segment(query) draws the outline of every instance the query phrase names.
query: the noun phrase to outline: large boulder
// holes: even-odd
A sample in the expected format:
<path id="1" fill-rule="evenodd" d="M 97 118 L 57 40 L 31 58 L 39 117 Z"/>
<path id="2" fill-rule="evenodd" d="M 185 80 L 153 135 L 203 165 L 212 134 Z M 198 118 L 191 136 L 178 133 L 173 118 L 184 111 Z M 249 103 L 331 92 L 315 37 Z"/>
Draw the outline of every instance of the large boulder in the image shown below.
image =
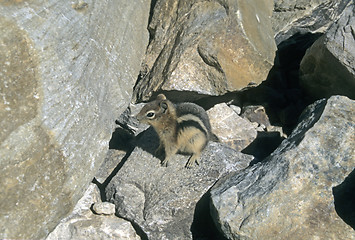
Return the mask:
<path id="1" fill-rule="evenodd" d="M 301 62 L 300 69 L 300 83 L 307 93 L 315 99 L 319 99 L 325 97 L 329 97 L 336 94 L 345 95 L 355 100 L 355 37 L 354 33 L 355 25 L 355 5 L 351 4 L 346 8 L 337 22 L 332 25 L 325 35 L 318 39 L 306 53 Z"/>
<path id="2" fill-rule="evenodd" d="M 147 8 L 148 1 L 72 1 L 1 1 L 0 6 L 0 124 L 0 173 L 2 177 L 0 195 L 1 208 L 0 221 L 0 239 L 40 239 L 49 233 L 56 225 L 62 217 L 69 213 L 84 192 L 105 157 L 115 120 L 128 104 L 148 39 L 147 24 L 149 12 Z"/>
<path id="3" fill-rule="evenodd" d="M 275 34 L 276 43 L 279 44 L 283 41 L 298 33 L 302 34 L 309 33 L 324 33 L 334 21 L 336 21 L 345 8 L 352 0 L 300 0 L 296 1 L 292 0 L 274 0 L 274 9 L 272 17 L 272 23 Z"/>
<path id="4" fill-rule="evenodd" d="M 355 239 L 355 231 L 339 217 L 335 209 L 333 191 L 335 187 L 343 182 L 346 177 L 354 170 L 355 164 L 354 159 L 355 153 L 354 145 L 355 126 L 355 102 L 345 97 L 336 96 L 327 100 L 321 100 L 310 106 L 303 115 L 299 124 L 290 136 L 264 161 L 239 172 L 230 175 L 216 184 L 211 191 L 211 211 L 217 225 L 228 239 Z M 353 194 L 349 190 L 347 194 Z"/>
<path id="5" fill-rule="evenodd" d="M 204 95 L 220 95 L 230 91 L 242 90 L 250 83 L 258 84 L 266 79 L 268 73 L 273 64 L 276 48 L 270 18 L 273 7 L 273 0 L 265 0 L 212 1 L 188 0 L 159 0 L 153 3 L 151 20 L 149 24 L 150 42 L 138 81 L 135 87 L 133 99 L 136 101 L 147 100 L 155 93 L 164 90 L 169 99 L 174 100 L 175 95 L 168 93 L 178 91 L 186 93 L 185 100 L 192 100 L 198 98 L 197 94 Z"/>
<path id="6" fill-rule="evenodd" d="M 201 199 L 221 176 L 229 172 L 243 169 L 249 165 L 252 157 L 235 151 L 218 143 L 210 142 L 202 154 L 199 166 L 195 165 L 191 170 L 184 167 L 189 156 L 175 155 L 169 162 L 168 167 L 162 167 L 158 158 L 154 157 L 154 151 L 158 145 L 158 138 L 151 127 L 140 135 L 136 147 L 130 155 L 123 158 L 124 164 L 119 163 L 115 174 L 105 189 L 107 201 L 115 203 L 117 215 L 132 222 L 141 229 L 148 239 L 190 239 L 194 236 L 201 234 L 196 226 L 198 221 L 204 222 L 203 216 L 208 216 L 208 209 L 198 207 Z M 203 225 L 203 233 L 209 232 Z"/>

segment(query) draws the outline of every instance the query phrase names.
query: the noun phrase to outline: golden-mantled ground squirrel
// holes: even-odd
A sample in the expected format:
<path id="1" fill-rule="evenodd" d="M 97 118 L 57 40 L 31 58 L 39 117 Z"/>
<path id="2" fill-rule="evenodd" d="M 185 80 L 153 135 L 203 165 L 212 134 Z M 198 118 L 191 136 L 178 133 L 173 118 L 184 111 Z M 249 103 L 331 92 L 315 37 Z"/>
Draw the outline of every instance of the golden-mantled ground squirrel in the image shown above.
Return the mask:
<path id="1" fill-rule="evenodd" d="M 141 122 L 151 125 L 157 133 L 160 139 L 160 144 L 156 152 L 158 154 L 165 150 L 165 158 L 162 162 L 162 166 L 167 166 L 169 159 L 175 154 L 179 152 L 182 153 L 192 154 L 186 165 L 187 168 L 192 167 L 195 162 L 197 163 L 203 149 L 204 149 L 212 135 L 211 128 L 208 116 L 205 110 L 201 107 L 193 103 L 183 103 L 175 104 L 168 100 L 163 94 L 159 94 L 155 100 L 146 104 L 136 117 Z"/>

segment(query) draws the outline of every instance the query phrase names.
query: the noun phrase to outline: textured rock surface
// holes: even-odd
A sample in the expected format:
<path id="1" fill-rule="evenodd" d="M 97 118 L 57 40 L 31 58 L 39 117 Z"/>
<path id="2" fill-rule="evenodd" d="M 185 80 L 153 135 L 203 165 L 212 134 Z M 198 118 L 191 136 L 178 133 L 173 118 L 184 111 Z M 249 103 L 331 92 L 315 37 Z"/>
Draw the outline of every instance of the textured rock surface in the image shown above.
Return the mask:
<path id="1" fill-rule="evenodd" d="M 250 105 L 252 106 L 247 106 L 243 107 L 243 112 L 241 116 L 247 119 L 251 122 L 253 122 L 257 123 L 265 128 L 271 126 L 269 119 L 266 113 L 265 107 L 261 105 L 255 105 L 257 106 Z"/>
<path id="2" fill-rule="evenodd" d="M 354 102 L 345 97 L 335 96 L 326 101 L 322 100 L 310 106 L 304 114 L 301 121 L 288 139 L 284 140 L 279 148 L 268 158 L 263 162 L 248 168 L 238 173 L 229 175 L 224 181 L 220 181 L 211 191 L 212 212 L 219 227 L 229 239 L 355 239 L 355 232 L 337 214 L 334 208 L 334 198 L 332 192 L 332 188 L 342 183 L 347 175 L 354 169 L 355 165 L 354 157 L 355 153 L 353 145 L 355 132 Z"/>
<path id="3" fill-rule="evenodd" d="M 0 239 L 37 239 L 45 236 L 72 208 L 83 193 L 103 160 L 114 125 L 114 121 L 129 101 L 144 50 L 148 41 L 148 34 L 145 28 L 147 23 L 149 10 L 144 8 L 148 2 L 143 0 L 127 3 L 112 1 L 75 1 L 71 2 L 51 1 L 0 1 L 0 124 L 0 173 L 2 177 L 0 191 Z"/>
<path id="4" fill-rule="evenodd" d="M 108 240 L 112 239 L 133 240 L 139 240 L 140 238 L 136 233 L 130 222 L 124 220 L 114 216 L 101 216 L 93 214 L 90 208 L 93 205 L 108 204 L 100 202 L 100 194 L 97 188 L 94 184 L 91 184 L 83 197 L 79 200 L 72 213 L 61 221 L 59 225 L 49 234 L 46 240 L 51 240 L 90 239 L 97 239 Z"/>
<path id="5" fill-rule="evenodd" d="M 209 115 L 212 129 L 212 131 L 218 138 L 222 142 L 226 144 L 235 150 L 240 151 L 250 144 L 256 137 L 257 133 L 256 126 L 246 119 L 241 117 L 225 103 L 221 103 L 216 105 L 212 108 L 207 111 L 208 115 Z"/>
<path id="6" fill-rule="evenodd" d="M 155 150 L 158 145 L 158 138 L 150 127 L 146 132 L 143 132 L 137 144 L 138 145 L 108 185 L 106 189 L 106 194 L 107 200 L 115 203 L 116 207 L 116 214 L 137 224 L 143 231 L 147 235 L 148 239 L 192 239 L 191 226 L 195 217 L 194 213 L 197 203 L 201 198 L 209 189 L 222 175 L 234 170 L 246 168 L 253 157 L 245 155 L 223 146 L 217 143 L 210 142 L 206 149 L 203 151 L 199 166 L 195 166 L 191 169 L 184 168 L 189 156 L 177 155 L 169 162 L 169 167 L 161 167 L 160 163 L 160 159 L 153 157 L 151 153 Z"/>
<path id="7" fill-rule="evenodd" d="M 287 0 L 274 0 L 274 11 L 272 17 L 272 22 L 276 37 L 275 38 L 277 45 L 297 33 L 302 33 L 300 34 L 320 32 L 324 33 L 331 24 L 337 19 L 344 9 L 352 0 L 303 0 L 293 1 Z"/>
<path id="8" fill-rule="evenodd" d="M 115 205 L 109 202 L 100 202 L 98 203 L 94 203 L 92 207 L 92 209 L 96 214 L 111 215 L 115 214 Z"/>
<path id="9" fill-rule="evenodd" d="M 308 94 L 317 99 L 337 94 L 341 95 L 345 95 L 355 100 L 355 33 L 355 5 L 351 3 L 345 10 L 337 22 L 332 25 L 325 35 L 320 38 L 313 44 L 311 48 L 307 50 L 306 54 L 302 60 L 300 68 L 300 77 L 301 85 L 304 87 Z"/>
<path id="10" fill-rule="evenodd" d="M 271 27 L 270 16 L 272 12 L 273 4 L 272 0 L 264 0 L 260 1 L 252 0 L 224 1 L 176 0 L 158 0 L 153 7 L 153 14 L 149 25 L 150 35 L 150 42 L 140 76 L 134 90 L 134 100 L 148 100 L 154 92 L 161 90 L 168 91 L 177 90 L 187 92 L 185 100 L 191 100 L 197 97 L 196 93 L 203 95 L 220 95 L 229 91 L 240 90 L 252 82 L 259 83 L 265 79 L 273 63 L 276 48 Z M 174 94 L 166 96 L 173 101 Z"/>

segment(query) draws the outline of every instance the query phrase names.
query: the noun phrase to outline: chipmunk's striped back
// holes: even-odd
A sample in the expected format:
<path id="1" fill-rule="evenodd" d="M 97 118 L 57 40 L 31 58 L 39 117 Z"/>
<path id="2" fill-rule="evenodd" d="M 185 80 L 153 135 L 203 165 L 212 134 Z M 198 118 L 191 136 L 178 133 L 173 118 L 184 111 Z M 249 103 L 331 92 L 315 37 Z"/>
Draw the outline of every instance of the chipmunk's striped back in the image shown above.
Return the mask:
<path id="1" fill-rule="evenodd" d="M 203 108 L 193 103 L 184 103 L 174 104 L 165 98 L 164 94 L 160 94 L 155 101 L 148 103 L 137 116 L 138 120 L 144 123 L 147 123 L 154 127 L 160 138 L 160 145 L 157 151 L 165 150 L 165 158 L 161 165 L 166 166 L 171 156 L 178 152 L 193 154 L 186 165 L 188 168 L 192 166 L 194 162 L 198 163 L 197 161 L 202 151 L 207 144 L 212 134 L 209 119 L 207 114 Z"/>

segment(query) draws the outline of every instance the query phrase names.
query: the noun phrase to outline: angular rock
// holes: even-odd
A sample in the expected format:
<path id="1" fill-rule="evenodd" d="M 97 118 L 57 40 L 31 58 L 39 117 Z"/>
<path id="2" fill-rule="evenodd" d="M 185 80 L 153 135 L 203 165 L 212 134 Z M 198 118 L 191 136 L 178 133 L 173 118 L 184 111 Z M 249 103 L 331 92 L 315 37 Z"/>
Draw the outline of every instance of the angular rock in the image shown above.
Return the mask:
<path id="1" fill-rule="evenodd" d="M 100 201 L 100 194 L 97 188 L 94 184 L 91 184 L 83 197 L 79 200 L 72 213 L 61 221 L 59 225 L 47 236 L 46 240 L 51 240 L 90 239 L 116 239 L 137 240 L 141 239 L 136 233 L 130 222 L 114 216 L 101 216 L 93 214 L 90 208 L 93 204 L 96 205 L 105 204 Z"/>
<path id="2" fill-rule="evenodd" d="M 97 214 L 102 215 L 100 214 L 107 215 L 114 215 L 115 213 L 115 205 L 109 202 L 101 202 L 97 203 L 94 203 L 92 207 L 93 211 Z"/>
<path id="3" fill-rule="evenodd" d="M 266 160 L 242 171 L 230 175 L 215 185 L 211 191 L 211 203 L 212 213 L 218 226 L 228 239 L 355 239 L 355 231 L 337 215 L 334 206 L 334 197 L 331 189 L 343 182 L 345 178 L 355 167 L 354 155 L 355 116 L 354 114 L 355 102 L 345 97 L 335 96 L 326 101 L 321 100 L 310 106 L 301 118 L 300 122 L 289 138 L 283 141 L 279 148 Z"/>
<path id="4" fill-rule="evenodd" d="M 338 94 L 347 96 L 355 100 L 355 33 L 355 5 L 351 3 L 345 10 L 337 22 L 333 24 L 326 34 L 317 40 L 307 52 L 301 62 L 300 69 L 300 83 L 308 94 L 316 99 L 327 97 Z"/>
<path id="5" fill-rule="evenodd" d="M 251 105 L 253 106 L 249 106 L 243 107 L 243 112 L 241 116 L 247 119 L 251 122 L 255 122 L 259 124 L 264 126 L 264 128 L 271 126 L 269 119 L 266 113 L 265 107 L 261 105 L 255 106 Z"/>
<path id="6" fill-rule="evenodd" d="M 189 156 L 178 155 L 174 156 L 169 163 L 168 167 L 162 167 L 160 163 L 162 161 L 152 155 L 158 145 L 158 137 L 150 127 L 147 131 L 143 132 L 138 141 L 138 145 L 108 185 L 106 189 L 106 194 L 107 200 L 115 203 L 117 215 L 133 222 L 140 227 L 147 236 L 148 239 L 192 239 L 191 226 L 194 219 L 194 212 L 198 201 L 221 176 L 229 172 L 246 168 L 253 157 L 239 153 L 218 143 L 210 142 L 202 154 L 199 166 L 195 165 L 192 169 L 186 169 L 185 166 Z"/>
<path id="7" fill-rule="evenodd" d="M 232 109 L 224 103 L 216 105 L 212 108 L 207 111 L 211 123 L 212 131 L 218 138 L 222 142 L 226 144 L 232 148 L 238 151 L 242 150 L 252 142 L 256 138 L 257 134 L 256 127 L 249 121 L 241 117 Z"/>
<path id="8" fill-rule="evenodd" d="M 47 235 L 65 215 L 67 215 L 84 192 L 104 158 L 113 129 L 115 120 L 128 104 L 148 39 L 148 34 L 145 30 L 150 9 L 145 8 L 148 2 L 144 0 L 131 2 L 102 1 L 98 2 L 91 1 L 51 1 L 0 1 L 0 125 L 0 174 L 2 178 L 0 189 L 1 212 L 0 217 L 0 239 L 40 239 Z"/>
<path id="9" fill-rule="evenodd" d="M 168 98 L 175 101 L 176 94 L 169 94 L 169 91 L 175 91 L 186 92 L 185 99 L 193 100 L 200 97 L 196 94 L 205 95 L 221 95 L 229 91 L 240 90 L 252 82 L 258 84 L 265 79 L 273 63 L 276 48 L 271 27 L 270 16 L 272 14 L 273 2 L 269 0 L 258 1 L 254 0 L 224 1 L 215 0 L 211 1 L 187 0 L 154 1 L 152 18 L 149 25 L 150 41 L 139 79 L 135 87 L 133 101 L 145 101 L 158 91 L 165 90 Z"/>
<path id="10" fill-rule="evenodd" d="M 278 46 L 283 41 L 298 33 L 298 34 L 315 33 L 323 33 L 328 29 L 331 24 L 337 20 L 345 8 L 351 1 L 349 0 L 303 0 L 293 1 L 287 0 L 274 0 L 274 11 L 272 17 L 272 22 L 275 33 L 275 39 Z"/>

